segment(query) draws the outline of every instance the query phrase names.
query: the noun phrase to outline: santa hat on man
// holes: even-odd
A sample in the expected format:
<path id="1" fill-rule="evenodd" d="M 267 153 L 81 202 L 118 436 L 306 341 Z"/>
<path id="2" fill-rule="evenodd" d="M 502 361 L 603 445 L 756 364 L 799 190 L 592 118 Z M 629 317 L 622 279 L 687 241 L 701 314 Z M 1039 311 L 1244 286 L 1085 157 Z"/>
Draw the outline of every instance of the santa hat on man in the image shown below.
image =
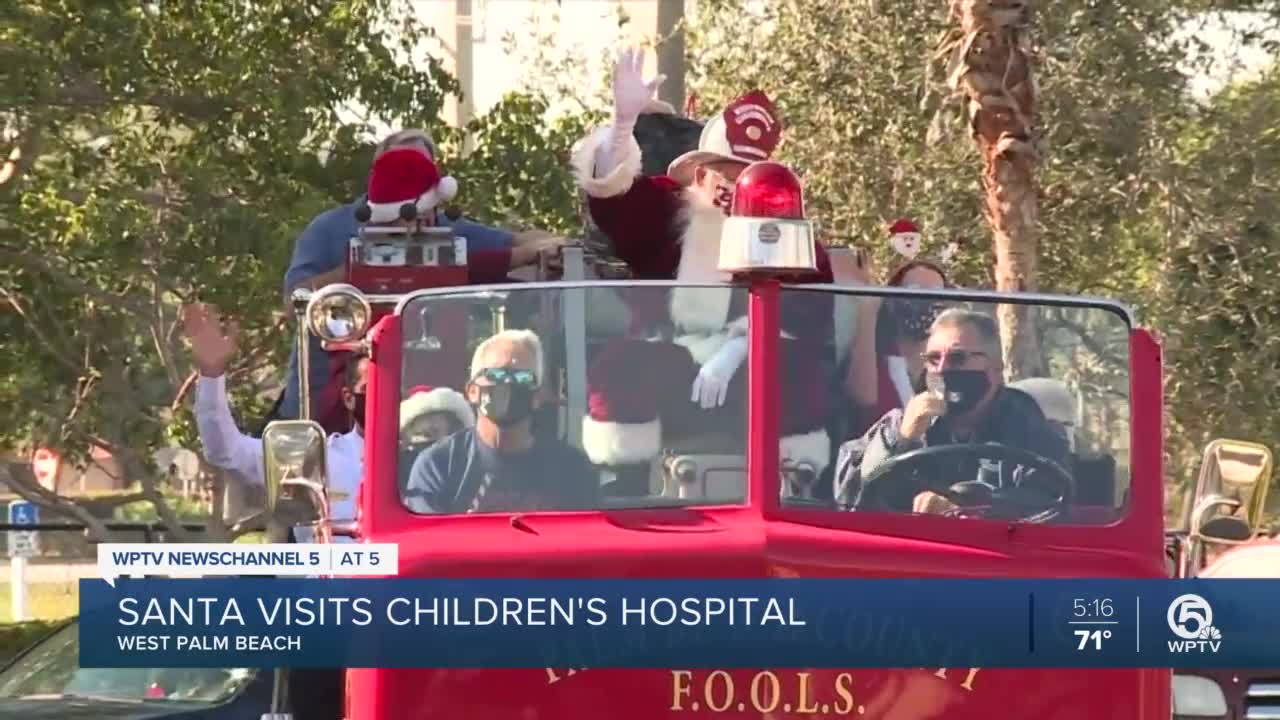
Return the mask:
<path id="1" fill-rule="evenodd" d="M 475 415 L 471 406 L 462 394 L 450 388 L 440 387 L 416 386 L 410 390 L 408 397 L 400 405 L 400 428 L 402 432 L 423 416 L 434 413 L 443 413 L 452 415 L 463 428 L 473 427 L 475 423 Z"/>
<path id="2" fill-rule="evenodd" d="M 695 168 L 701 164 L 717 161 L 733 161 L 746 164 L 769 159 L 780 142 L 782 127 L 773 104 L 763 91 L 754 90 L 734 100 L 720 115 L 711 119 L 703 129 L 697 149 L 684 154 L 673 160 L 668 169 L 668 175 L 682 185 L 689 185 L 693 180 Z"/>
<path id="3" fill-rule="evenodd" d="M 356 211 L 358 221 L 380 224 L 402 220 L 411 220 L 426 215 L 430 218 L 430 212 L 455 196 L 458 188 L 456 180 L 448 176 L 442 176 L 434 161 L 418 148 L 400 147 L 385 152 L 374 161 L 369 178 L 367 199 Z"/>

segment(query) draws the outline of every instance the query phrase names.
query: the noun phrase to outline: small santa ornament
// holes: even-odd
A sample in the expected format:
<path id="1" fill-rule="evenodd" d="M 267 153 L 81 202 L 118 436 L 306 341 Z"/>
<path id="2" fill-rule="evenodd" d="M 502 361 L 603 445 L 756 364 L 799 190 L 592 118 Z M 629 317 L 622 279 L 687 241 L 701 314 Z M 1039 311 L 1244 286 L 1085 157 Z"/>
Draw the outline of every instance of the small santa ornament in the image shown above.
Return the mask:
<path id="1" fill-rule="evenodd" d="M 921 239 L 921 234 L 915 223 L 906 219 L 900 219 L 893 224 L 889 230 L 891 245 L 896 252 L 909 259 L 914 259 L 920 251 Z"/>
<path id="2" fill-rule="evenodd" d="M 442 176 L 434 161 L 420 149 L 406 147 L 388 150 L 374 161 L 370 174 L 366 201 L 356 211 L 357 220 L 363 223 L 384 224 L 399 220 L 410 221 L 421 218 L 433 220 L 432 211 L 455 196 L 458 188 L 456 180 L 449 176 Z"/>

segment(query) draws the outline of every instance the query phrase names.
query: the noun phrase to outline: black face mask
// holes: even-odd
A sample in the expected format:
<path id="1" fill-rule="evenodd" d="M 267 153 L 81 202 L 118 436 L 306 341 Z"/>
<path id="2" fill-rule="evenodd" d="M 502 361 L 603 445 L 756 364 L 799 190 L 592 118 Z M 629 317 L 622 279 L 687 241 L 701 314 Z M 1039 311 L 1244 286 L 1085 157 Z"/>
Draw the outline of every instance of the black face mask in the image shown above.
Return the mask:
<path id="1" fill-rule="evenodd" d="M 897 327 L 902 334 L 914 340 L 923 340 L 927 339 L 930 327 L 942 308 L 937 303 L 929 301 L 902 299 L 892 299 L 887 301 L 888 310 Z"/>
<path id="2" fill-rule="evenodd" d="M 506 382 L 488 386 L 477 386 L 480 393 L 479 412 L 501 426 L 510 426 L 525 420 L 532 414 L 533 406 L 534 388 L 520 383 Z"/>
<path id="3" fill-rule="evenodd" d="M 948 413 L 962 413 L 973 409 L 985 396 L 990 388 L 990 381 L 986 371 L 969 369 L 950 369 L 933 376 L 933 380 L 946 402 Z M 937 383 L 938 378 L 941 382 Z"/>
<path id="4" fill-rule="evenodd" d="M 357 393 L 353 393 L 353 397 L 354 401 L 352 409 L 355 424 L 363 429 L 365 419 L 366 405 L 366 393 L 361 392 Z"/>

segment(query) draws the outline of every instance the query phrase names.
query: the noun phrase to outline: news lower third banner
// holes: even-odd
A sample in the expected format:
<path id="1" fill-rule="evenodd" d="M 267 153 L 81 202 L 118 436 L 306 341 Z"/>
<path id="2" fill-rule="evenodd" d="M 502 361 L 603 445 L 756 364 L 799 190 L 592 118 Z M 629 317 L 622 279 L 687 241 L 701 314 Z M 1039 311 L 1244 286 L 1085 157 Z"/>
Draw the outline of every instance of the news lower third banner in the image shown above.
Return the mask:
<path id="1" fill-rule="evenodd" d="M 112 586 L 100 579 L 80 580 L 80 659 L 84 667 L 225 667 L 644 668 L 667 667 L 701 668 L 1126 667 L 1275 667 L 1280 638 L 1280 580 L 862 580 L 816 579 L 704 580 L 466 580 L 274 578 L 120 579 Z"/>

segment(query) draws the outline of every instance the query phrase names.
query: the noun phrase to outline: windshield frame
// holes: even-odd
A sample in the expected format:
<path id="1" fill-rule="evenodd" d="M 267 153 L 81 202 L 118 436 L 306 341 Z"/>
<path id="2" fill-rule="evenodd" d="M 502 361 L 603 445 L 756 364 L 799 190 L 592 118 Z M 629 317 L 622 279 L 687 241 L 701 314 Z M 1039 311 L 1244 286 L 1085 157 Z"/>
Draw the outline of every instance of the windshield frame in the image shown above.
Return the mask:
<path id="1" fill-rule="evenodd" d="M 1131 462 L 1128 500 L 1119 520 L 1108 525 L 1031 524 L 992 520 L 966 519 L 962 525 L 951 518 L 917 517 L 905 524 L 900 515 L 885 513 L 818 513 L 807 507 L 783 507 L 749 489 L 744 505 L 693 508 L 699 512 L 730 513 L 818 528 L 842 529 L 935 542 L 985 545 L 994 549 L 1029 542 L 1110 552 L 1122 547 L 1133 548 L 1132 558 L 1145 558 L 1148 536 L 1160 538 L 1158 551 L 1163 559 L 1162 535 L 1147 526 L 1163 530 L 1163 410 L 1162 364 L 1160 344 L 1151 332 L 1138 325 L 1130 305 L 1108 298 L 1037 293 L 1002 293 L 990 290 L 906 288 L 817 283 L 776 283 L 778 291 L 819 291 L 847 297 L 898 297 L 1012 305 L 1042 305 L 1099 310 L 1116 314 L 1128 330 L 1129 445 Z M 370 377 L 370 397 L 381 396 L 380 401 L 399 403 L 402 343 L 401 322 L 411 304 L 426 299 L 475 296 L 482 294 L 563 289 L 672 287 L 743 288 L 752 293 L 752 282 L 682 282 L 678 280 L 589 280 L 513 283 L 427 288 L 404 294 L 372 338 L 374 365 L 382 367 Z M 417 515 L 402 505 L 398 490 L 388 486 L 389 492 L 370 492 L 361 503 L 361 537 L 386 537 L 431 526 L 424 523 L 467 524 L 482 518 L 501 522 L 534 513 L 451 515 Z M 536 513 L 540 517 L 570 516 L 596 518 L 653 513 L 655 508 L 638 507 Z M 394 456 L 398 428 L 386 422 L 370 428 L 388 454 Z M 395 457 L 377 458 L 377 449 L 366 467 L 370 477 L 394 476 Z M 782 478 L 767 482 L 775 494 Z M 1152 517 L 1151 502 L 1159 506 Z"/>
<path id="2" fill-rule="evenodd" d="M 903 297 L 971 302 L 1104 309 L 1121 316 L 1131 331 L 1139 326 L 1133 308 L 1116 300 L 1099 296 L 1034 293 L 1007 293 L 991 290 L 979 290 L 960 288 L 908 288 L 892 286 L 866 286 L 835 283 L 780 283 L 779 288 L 784 293 L 789 290 L 827 290 L 840 295 L 875 297 Z M 682 287 L 731 288 L 750 289 L 753 282 L 684 282 L 677 280 L 573 280 L 530 283 L 511 283 L 425 288 L 401 295 L 392 313 L 399 318 L 410 303 L 422 298 L 453 295 L 478 297 L 483 293 L 496 293 L 534 290 L 647 287 L 661 288 Z"/>

